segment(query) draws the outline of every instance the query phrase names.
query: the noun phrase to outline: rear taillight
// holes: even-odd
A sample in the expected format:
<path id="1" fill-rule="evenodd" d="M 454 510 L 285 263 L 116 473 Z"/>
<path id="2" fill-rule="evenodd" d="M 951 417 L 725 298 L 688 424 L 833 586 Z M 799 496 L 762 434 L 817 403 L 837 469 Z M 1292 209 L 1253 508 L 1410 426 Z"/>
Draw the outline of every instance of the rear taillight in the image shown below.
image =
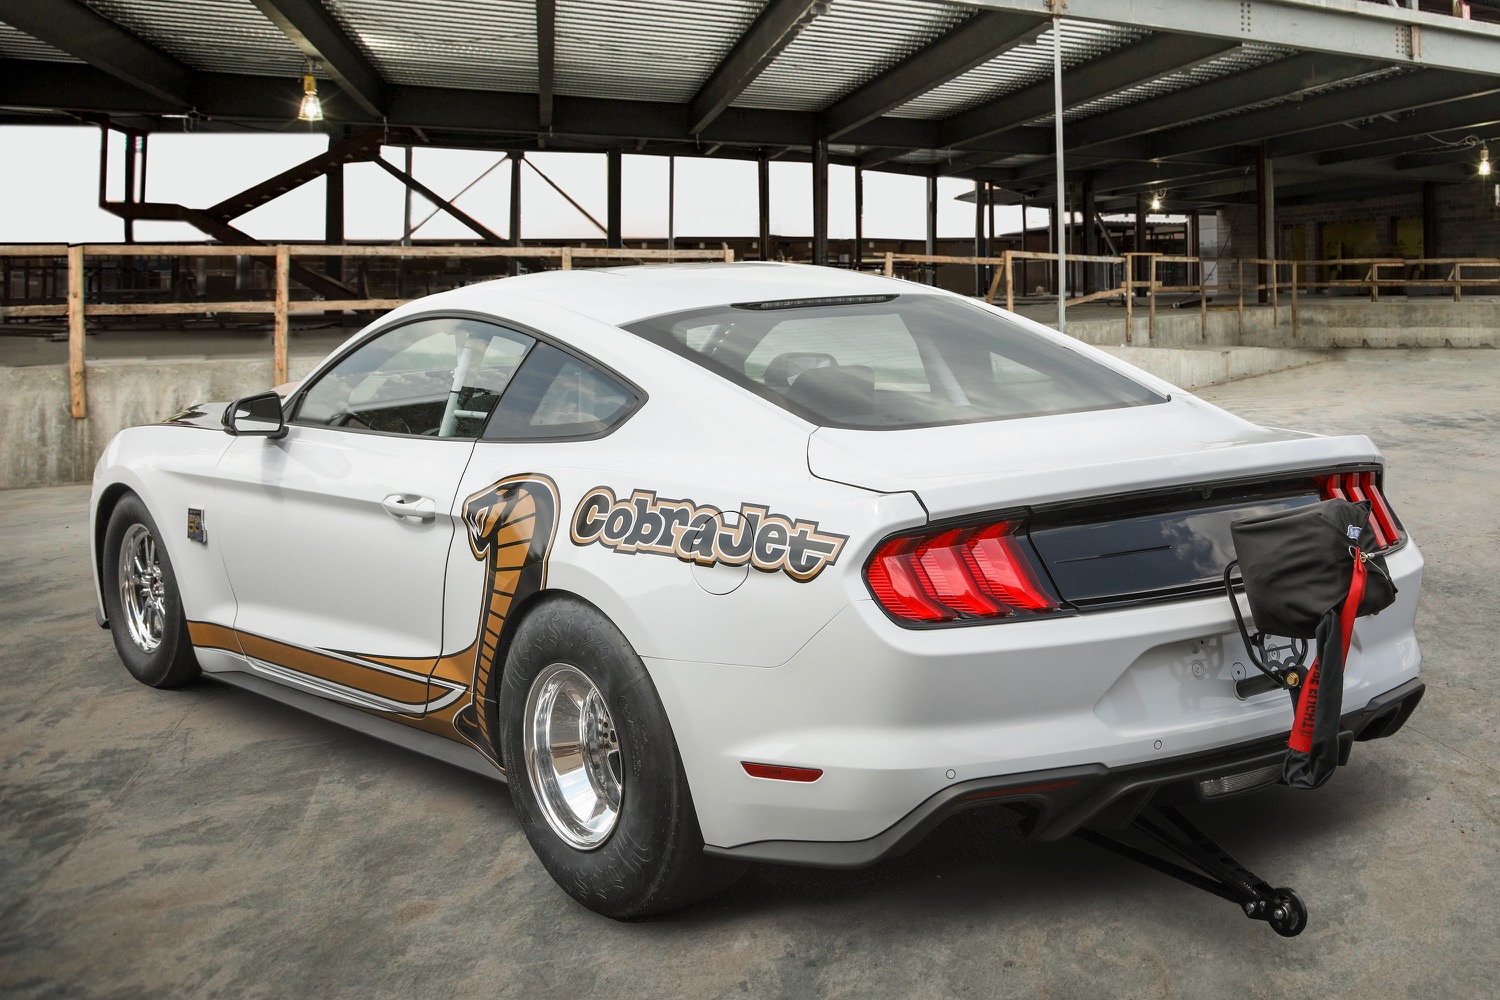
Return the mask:
<path id="1" fill-rule="evenodd" d="M 1401 530 L 1375 481 L 1375 473 L 1370 470 L 1328 475 L 1320 480 L 1320 490 L 1324 499 L 1343 499 L 1356 503 L 1368 500 L 1371 505 L 1371 523 L 1377 546 L 1383 549 L 1402 540 Z"/>
<path id="2" fill-rule="evenodd" d="M 1020 522 L 1008 521 L 991 524 L 967 526 L 903 536 L 885 541 L 876 551 L 865 571 L 870 590 L 882 607 L 898 621 L 926 624 L 1032 617 L 1058 611 L 1061 603 L 1043 580 L 1018 533 Z"/>

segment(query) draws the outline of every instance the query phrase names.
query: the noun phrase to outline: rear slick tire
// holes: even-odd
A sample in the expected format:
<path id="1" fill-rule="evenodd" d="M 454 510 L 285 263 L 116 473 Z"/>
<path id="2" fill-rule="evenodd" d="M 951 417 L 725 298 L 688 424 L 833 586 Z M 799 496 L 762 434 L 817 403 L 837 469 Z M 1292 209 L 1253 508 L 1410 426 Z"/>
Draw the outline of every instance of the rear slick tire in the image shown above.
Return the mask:
<path id="1" fill-rule="evenodd" d="M 132 493 L 122 498 L 112 511 L 105 534 L 102 556 L 101 588 L 112 637 L 119 656 L 132 676 L 142 683 L 155 688 L 177 688 L 199 678 L 200 669 L 191 644 L 177 580 L 157 526 L 141 500 Z"/>
<path id="2" fill-rule="evenodd" d="M 673 734 L 648 673 L 622 633 L 599 610 L 576 598 L 558 597 L 537 606 L 520 622 L 507 654 L 498 706 L 504 766 L 523 830 L 545 868 L 565 891 L 591 910 L 618 920 L 637 918 L 686 906 L 724 889 L 740 877 L 745 865 L 707 856 Z"/>

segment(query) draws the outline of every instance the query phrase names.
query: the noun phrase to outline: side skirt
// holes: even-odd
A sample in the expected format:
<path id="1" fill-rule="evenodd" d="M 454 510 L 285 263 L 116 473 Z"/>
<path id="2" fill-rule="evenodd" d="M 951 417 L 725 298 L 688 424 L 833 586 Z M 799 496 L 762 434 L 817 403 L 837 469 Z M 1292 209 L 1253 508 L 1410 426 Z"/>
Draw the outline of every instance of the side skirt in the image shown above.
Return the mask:
<path id="1" fill-rule="evenodd" d="M 507 780 L 504 772 L 477 750 L 469 746 L 292 688 L 241 670 L 228 671 L 222 669 L 204 673 L 215 680 L 256 693 L 348 728 L 503 783 Z"/>

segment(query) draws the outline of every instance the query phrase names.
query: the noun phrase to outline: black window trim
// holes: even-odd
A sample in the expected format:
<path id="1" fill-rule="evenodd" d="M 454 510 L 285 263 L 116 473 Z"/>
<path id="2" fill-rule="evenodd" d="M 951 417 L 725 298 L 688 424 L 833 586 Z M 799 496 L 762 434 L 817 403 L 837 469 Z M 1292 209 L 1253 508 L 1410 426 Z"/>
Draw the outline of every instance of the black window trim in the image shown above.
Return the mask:
<path id="1" fill-rule="evenodd" d="M 316 382 L 344 360 L 376 338 L 412 323 L 440 319 L 472 320 L 494 326 L 531 338 L 534 342 L 524 353 L 477 437 L 430 438 L 434 440 L 476 443 L 540 443 L 560 441 L 585 441 L 606 437 L 622 426 L 649 401 L 649 395 L 636 383 L 613 368 L 528 325 L 508 320 L 495 314 L 471 310 L 444 309 L 405 317 L 375 327 L 334 355 L 329 356 L 303 380 L 283 404 L 283 412 L 288 413 L 287 423 L 302 428 L 314 427 L 327 430 L 408 439 L 427 439 L 427 436 L 361 428 L 298 423 L 296 418 L 306 394 Z M 608 376 L 631 394 L 632 401 L 627 409 L 606 429 L 585 434 L 523 437 L 487 437 L 487 432 L 514 380 L 531 355 L 536 345 L 544 343 Z"/>

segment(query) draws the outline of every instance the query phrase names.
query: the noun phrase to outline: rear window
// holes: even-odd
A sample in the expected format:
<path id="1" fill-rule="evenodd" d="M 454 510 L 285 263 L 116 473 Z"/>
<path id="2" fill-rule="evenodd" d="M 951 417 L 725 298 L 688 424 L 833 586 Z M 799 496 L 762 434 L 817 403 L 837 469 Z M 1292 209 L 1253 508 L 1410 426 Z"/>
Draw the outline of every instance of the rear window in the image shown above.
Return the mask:
<path id="1" fill-rule="evenodd" d="M 880 301 L 803 300 L 793 303 L 746 303 L 660 316 L 626 326 L 629 331 L 675 352 L 819 425 L 867 429 L 911 428 L 1163 403 L 1163 396 L 1118 373 L 976 305 L 935 295 L 883 296 Z"/>

